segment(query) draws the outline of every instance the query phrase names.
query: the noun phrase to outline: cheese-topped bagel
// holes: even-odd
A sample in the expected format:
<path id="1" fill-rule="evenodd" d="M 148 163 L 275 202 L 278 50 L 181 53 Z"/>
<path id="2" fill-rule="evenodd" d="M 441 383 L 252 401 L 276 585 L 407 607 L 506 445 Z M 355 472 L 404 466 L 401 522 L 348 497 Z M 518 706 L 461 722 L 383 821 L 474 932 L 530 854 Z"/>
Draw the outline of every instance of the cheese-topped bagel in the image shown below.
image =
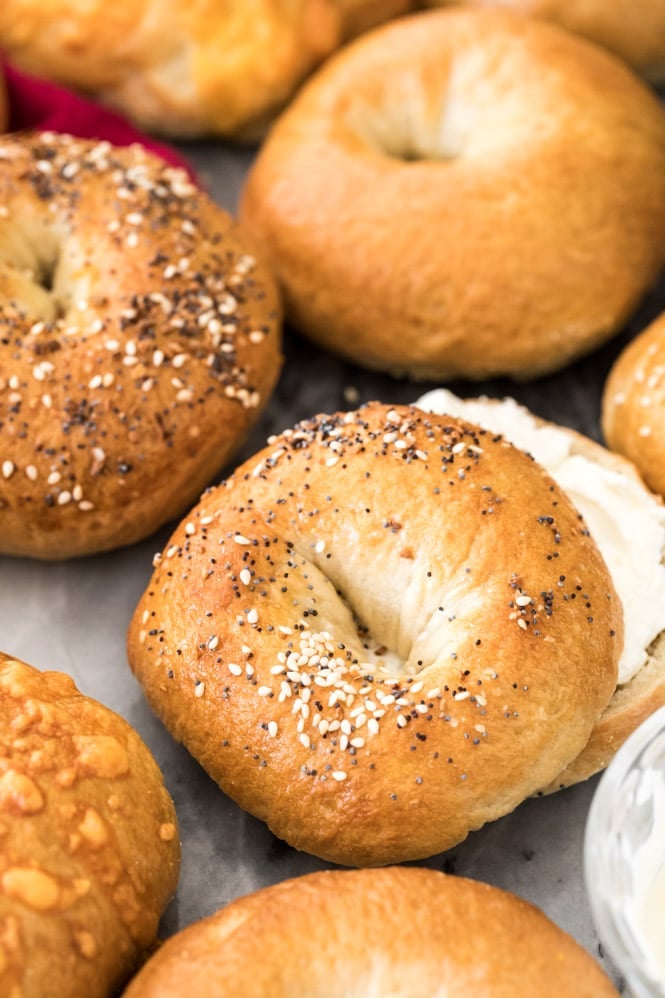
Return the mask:
<path id="1" fill-rule="evenodd" d="M 175 890 L 180 862 L 180 848 L 175 811 L 156 762 L 138 734 L 119 715 L 79 692 L 70 677 L 60 672 L 41 672 L 0 652 L 0 993 L 7 998 L 107 998 L 121 986 L 155 942 L 159 918 Z"/>

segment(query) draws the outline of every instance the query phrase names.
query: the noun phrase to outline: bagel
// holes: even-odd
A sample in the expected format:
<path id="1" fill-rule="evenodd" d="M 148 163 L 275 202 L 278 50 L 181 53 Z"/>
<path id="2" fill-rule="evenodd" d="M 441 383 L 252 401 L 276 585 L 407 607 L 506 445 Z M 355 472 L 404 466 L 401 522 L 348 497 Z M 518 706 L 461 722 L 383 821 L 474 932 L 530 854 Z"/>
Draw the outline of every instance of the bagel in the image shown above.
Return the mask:
<path id="1" fill-rule="evenodd" d="M 107 998 L 121 986 L 154 942 L 161 913 L 175 890 L 181 860 L 175 811 L 155 761 L 138 735 L 121 717 L 79 692 L 70 677 L 58 672 L 41 672 L 0 652 L 0 994 L 14 998 Z"/>
<path id="2" fill-rule="evenodd" d="M 522 452 L 471 425 L 411 408 L 373 404 L 353 413 L 318 416 L 284 432 L 216 489 L 208 492 L 173 535 L 134 614 L 128 636 L 129 662 L 155 712 L 229 796 L 295 847 L 345 865 L 376 865 L 421 858 L 451 847 L 486 822 L 507 813 L 557 775 L 581 751 L 616 685 L 616 665 L 622 642 L 622 613 L 606 568 L 578 513 L 551 479 Z"/>
<path id="3" fill-rule="evenodd" d="M 665 80 L 665 5 L 662 0 L 613 0 L 609 3 L 605 0 L 425 0 L 424 7 L 447 6 L 451 4 L 485 8 L 492 7 L 506 8 L 551 21 L 602 46 L 621 58 L 637 72 L 656 83 Z"/>
<path id="4" fill-rule="evenodd" d="M 660 495 L 665 495 L 665 351 L 665 313 L 639 335 L 632 340 L 615 361 L 604 388 L 602 404 L 602 423 L 604 435 L 609 447 L 623 455 L 635 464 L 648 486 Z"/>
<path id="5" fill-rule="evenodd" d="M 264 406 L 279 372 L 279 301 L 272 277 L 252 256 L 252 246 L 228 215 L 177 171 L 136 146 L 127 149 L 53 134 L 0 137 L 0 553 L 54 559 L 87 554 L 137 542 L 190 505 L 243 439 Z"/>
<path id="6" fill-rule="evenodd" d="M 620 656 L 616 692 L 598 720 L 584 749 L 545 790 L 552 791 L 580 781 L 605 768 L 625 740 L 644 720 L 665 703 L 665 506 L 646 488 L 634 465 L 583 435 L 562 426 L 540 420 L 512 399 L 494 400 L 483 398 L 461 400 L 447 390 L 435 390 L 420 398 L 416 404 L 426 410 L 471 420 L 491 432 L 501 432 L 504 437 L 531 454 L 553 477 L 580 511 L 609 569 L 624 610 L 624 647 Z"/>
<path id="7" fill-rule="evenodd" d="M 168 940 L 131 983 L 124 998 L 174 998 L 190 992 L 204 998 L 222 994 L 231 998 L 286 998 L 294 995 L 356 998 L 383 995 L 417 998 L 425 996 L 481 995 L 485 998 L 528 995 L 556 998 L 564 994 L 584 998 L 609 998 L 618 994 L 592 957 L 538 909 L 514 895 L 486 884 L 425 869 L 393 867 L 379 870 L 317 872 L 268 887 L 240 899 Z"/>
<path id="8" fill-rule="evenodd" d="M 411 8 L 411 0 L 260 0 L 226 3 L 204 0 L 189 4 L 183 0 L 116 0 L 112 9 L 100 0 L 50 0 L 4 0 L 0 6 L 0 47 L 24 70 L 97 96 L 148 130 L 181 138 L 215 134 L 242 140 L 256 139 L 309 71 L 353 33 Z"/>
<path id="9" fill-rule="evenodd" d="M 543 22 L 491 11 L 441 10 L 406 18 L 375 31 L 340 52 L 306 85 L 272 130 L 249 173 L 241 200 L 241 220 L 259 237 L 283 287 L 288 319 L 307 336 L 361 365 L 419 378 L 533 377 L 561 367 L 619 330 L 665 262 L 665 116 L 655 96 L 610 54 Z"/>

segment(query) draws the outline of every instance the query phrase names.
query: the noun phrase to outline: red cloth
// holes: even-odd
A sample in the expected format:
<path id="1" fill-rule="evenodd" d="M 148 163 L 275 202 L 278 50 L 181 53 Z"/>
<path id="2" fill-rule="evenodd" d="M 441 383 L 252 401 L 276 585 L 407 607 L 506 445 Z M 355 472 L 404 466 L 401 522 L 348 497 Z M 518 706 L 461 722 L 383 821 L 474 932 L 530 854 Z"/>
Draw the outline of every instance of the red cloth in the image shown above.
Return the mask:
<path id="1" fill-rule="evenodd" d="M 116 145 L 123 146 L 138 143 L 170 163 L 186 170 L 192 180 L 198 183 L 195 173 L 186 160 L 170 146 L 157 142 L 133 128 L 122 116 L 89 100 L 84 99 L 57 85 L 31 77 L 4 62 L 3 66 L 9 105 L 9 131 L 18 131 L 27 129 L 68 133 L 77 137 L 107 140 Z"/>

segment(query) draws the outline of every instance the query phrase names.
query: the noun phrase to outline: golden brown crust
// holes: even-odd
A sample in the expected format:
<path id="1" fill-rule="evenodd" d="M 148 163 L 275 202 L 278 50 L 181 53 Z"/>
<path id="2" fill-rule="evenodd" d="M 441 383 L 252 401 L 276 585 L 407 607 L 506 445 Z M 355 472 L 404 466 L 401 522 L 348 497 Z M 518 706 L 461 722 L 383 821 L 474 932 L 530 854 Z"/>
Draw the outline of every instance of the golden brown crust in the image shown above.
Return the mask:
<path id="1" fill-rule="evenodd" d="M 184 137 L 213 133 L 246 140 L 256 138 L 310 70 L 347 37 L 410 7 L 412 0 L 392 0 L 387 4 L 371 0 L 256 0 L 250 4 L 199 0 L 195 3 L 178 0 L 168 3 L 168 14 L 160 0 L 118 0 L 111 7 L 102 0 L 53 1 L 46 5 L 40 0 L 4 0 L 0 7 L 0 46 L 25 70 L 95 94 L 149 130 Z"/>
<path id="2" fill-rule="evenodd" d="M 424 6 L 432 7 L 455 5 L 480 8 L 505 8 L 548 20 L 603 46 L 621 58 L 641 74 L 654 81 L 665 80 L 665 4 L 660 0 L 641 0 L 640 4 L 632 0 L 570 0 L 425 0 Z"/>
<path id="3" fill-rule="evenodd" d="M 486 998 L 512 998 L 524 994 L 553 998 L 566 994 L 582 998 L 616 998 L 617 992 L 591 956 L 539 910 L 518 897 L 486 884 L 425 869 L 395 868 L 368 871 L 331 871 L 315 873 L 269 887 L 236 901 L 169 940 L 131 983 L 125 998 L 172 998 L 190 992 L 204 998 L 216 995 L 285 998 L 296 994 L 305 997 L 336 993 L 355 998 L 371 995 L 430 996 L 477 995 Z"/>
<path id="4" fill-rule="evenodd" d="M 333 57 L 305 87 L 276 124 L 250 172 L 242 200 L 241 218 L 260 237 L 284 288 L 287 311 L 294 325 L 322 344 L 364 365 L 419 377 L 533 376 L 559 367 L 616 333 L 657 275 L 665 258 L 665 117 L 657 100 L 616 58 L 554 26 L 497 11 L 443 10 L 424 13 L 376 30 Z"/>
<path id="5" fill-rule="evenodd" d="M 135 731 L 119 716 L 79 692 L 70 678 L 59 672 L 40 672 L 0 652 L 0 994 L 28 998 L 105 998 L 124 982 L 138 960 L 154 942 L 159 917 L 175 889 L 181 856 L 174 808 L 154 759 Z"/>
<path id="6" fill-rule="evenodd" d="M 589 741 L 577 758 L 545 788 L 540 792 L 550 793 L 586 779 L 605 768 L 626 740 L 648 717 L 665 704 L 665 633 L 661 632 L 650 648 L 647 662 L 629 683 L 617 688 L 609 704 L 601 715 L 593 729 Z"/>
<path id="7" fill-rule="evenodd" d="M 191 504 L 243 440 L 270 395 L 280 367 L 280 306 L 272 277 L 252 254 L 253 244 L 221 208 L 190 184 L 185 175 L 135 147 L 127 149 L 62 136 L 0 137 L 0 551 L 43 558 L 64 558 L 113 548 L 145 537 Z"/>
<path id="8" fill-rule="evenodd" d="M 635 464 L 648 486 L 661 495 L 665 495 L 665 313 L 630 342 L 620 355 L 611 370 L 604 389 L 602 407 L 602 427 L 609 447 L 623 455 Z"/>
<path id="9" fill-rule="evenodd" d="M 605 768 L 626 739 L 644 720 L 665 704 L 665 630 L 655 638 L 648 650 L 647 661 L 628 682 L 617 687 L 612 698 L 594 726 L 589 740 L 580 754 L 541 792 L 550 793 L 586 779 Z M 600 445 L 591 439 L 567 427 L 556 424 L 556 429 L 570 440 L 570 456 L 579 455 L 592 462 L 636 482 L 648 492 L 636 467 L 632 462 Z M 551 422 L 535 419 L 540 426 L 555 426 Z M 493 400 L 485 399 L 486 404 L 493 405 Z M 665 608 L 661 618 L 665 624 Z"/>
<path id="10" fill-rule="evenodd" d="M 549 792 L 569 786 L 588 778 L 606 767 L 623 743 L 644 720 L 665 704 L 665 630 L 657 636 L 648 649 L 647 661 L 627 683 L 617 686 L 614 695 L 593 728 L 589 741 L 581 753 L 543 792 Z M 635 465 L 618 454 L 613 453 L 585 436 L 567 428 L 561 428 L 574 440 L 572 453 L 577 453 L 603 466 L 644 484 Z"/>
<path id="11" fill-rule="evenodd" d="M 578 514 L 544 471 L 510 444 L 457 420 L 375 403 L 355 413 L 319 416 L 278 437 L 218 489 L 210 491 L 175 532 L 133 617 L 128 642 L 130 662 L 154 710 L 231 797 L 297 848 L 349 865 L 373 865 L 424 857 L 454 845 L 474 829 L 508 811 L 555 776 L 582 748 L 616 684 L 616 664 L 622 641 L 621 610 L 606 569 Z"/>

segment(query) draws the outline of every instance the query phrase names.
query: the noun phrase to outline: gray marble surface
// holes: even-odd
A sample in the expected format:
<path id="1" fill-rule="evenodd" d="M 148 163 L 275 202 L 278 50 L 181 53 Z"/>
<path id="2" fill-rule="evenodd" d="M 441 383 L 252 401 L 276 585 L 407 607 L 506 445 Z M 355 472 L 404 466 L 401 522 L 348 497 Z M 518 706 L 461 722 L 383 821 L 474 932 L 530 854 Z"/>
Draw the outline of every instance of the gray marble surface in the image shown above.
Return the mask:
<path id="1" fill-rule="evenodd" d="M 166 936 L 242 894 L 285 878 L 325 867 L 323 862 L 298 853 L 273 837 L 263 824 L 245 814 L 221 793 L 181 746 L 175 743 L 151 713 L 126 664 L 125 633 L 132 611 L 150 575 L 152 554 L 166 543 L 167 530 L 131 548 L 87 560 L 58 564 L 0 557 L 0 648 L 39 667 L 63 670 L 73 676 L 80 689 L 122 714 L 135 726 L 155 754 L 177 806 L 183 844 L 183 863 L 179 889 L 162 922 Z M 596 780 L 550 797 L 527 801 L 511 815 L 475 833 L 455 849 L 423 864 L 480 879 L 513 891 L 536 904 L 598 958 L 599 950 L 583 881 L 582 850 L 585 821 Z M 366 372 L 327 355 L 288 331 L 286 338 L 284 371 L 273 400 L 240 456 L 246 456 L 261 446 L 267 435 L 315 412 L 346 408 L 345 391 L 355 389 L 361 402 L 375 398 L 388 402 L 411 401 L 432 384 L 415 385 Z M 527 385 L 496 381 L 478 386 L 448 385 L 460 394 L 514 395 L 539 415 L 557 420 L 599 439 L 598 412 L 603 382 L 612 360 L 629 337 L 665 307 L 665 281 L 650 294 L 625 333 L 599 352 L 557 375 Z M 227 150 L 220 146 L 192 145 L 185 149 L 214 197 L 232 211 L 251 153 Z"/>

